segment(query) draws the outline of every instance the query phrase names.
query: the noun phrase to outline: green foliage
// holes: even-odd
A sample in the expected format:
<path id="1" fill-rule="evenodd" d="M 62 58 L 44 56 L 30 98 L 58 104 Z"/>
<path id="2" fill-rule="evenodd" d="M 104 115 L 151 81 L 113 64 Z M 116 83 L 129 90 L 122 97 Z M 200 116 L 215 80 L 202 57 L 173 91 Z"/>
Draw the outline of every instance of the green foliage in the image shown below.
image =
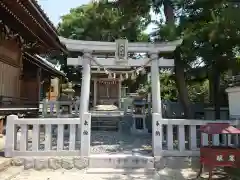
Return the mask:
<path id="1" fill-rule="evenodd" d="M 167 100 L 173 101 L 177 101 L 178 94 L 175 81 L 173 75 L 171 73 L 167 72 L 163 72 L 163 74 L 162 72 L 160 76 L 161 88 L 161 95 L 162 99 Z"/>
<path id="2" fill-rule="evenodd" d="M 203 102 L 208 103 L 209 101 L 209 84 L 208 80 L 205 80 L 201 82 L 197 81 L 193 82 L 192 81 L 188 81 L 188 85 L 187 87 L 190 101 L 193 102 Z M 176 87 L 176 82 L 173 74 L 172 74 L 168 72 L 163 72 L 165 73 L 161 73 L 160 79 L 161 83 L 161 95 L 162 99 L 167 100 L 173 101 L 177 101 L 178 99 L 178 91 Z"/>
<path id="3" fill-rule="evenodd" d="M 210 81 L 206 80 L 202 82 L 197 82 L 193 84 L 189 85 L 188 86 L 189 98 L 191 101 L 192 102 L 209 103 L 209 82 Z"/>
<path id="4" fill-rule="evenodd" d="M 151 20 L 149 12 L 151 6 L 144 0 L 133 0 L 119 3 L 115 2 L 110 3 L 106 1 L 102 0 L 98 2 L 94 2 L 71 9 L 69 14 L 62 16 L 62 22 L 59 24 L 58 29 L 59 34 L 64 37 L 67 38 L 79 40 L 104 41 L 112 42 L 119 38 L 127 38 L 130 42 L 137 41 L 150 41 L 149 36 L 143 32 Z M 65 59 L 62 57 L 60 62 L 62 66 L 62 69 L 66 72 L 69 79 L 78 81 L 81 76 L 79 72 L 80 71 L 73 67 L 67 67 L 66 62 L 66 57 Z M 144 6 L 134 9 L 136 4 L 140 4 Z M 70 56 L 73 56 L 72 51 Z"/>
<path id="5" fill-rule="evenodd" d="M 182 4 L 183 10 L 182 14 L 180 18 L 180 25 L 182 30 L 184 34 L 184 40 L 188 46 L 194 53 L 196 57 L 202 57 L 206 65 L 211 68 L 211 66 L 217 66 L 220 71 L 224 71 L 228 69 L 231 65 L 230 61 L 233 60 L 235 61 L 235 54 L 234 49 L 239 46 L 240 34 L 239 35 L 240 27 L 240 19 L 238 18 L 240 14 L 239 7 L 239 3 L 235 3 L 231 1 L 225 0 L 212 1 L 200 0 L 193 1 L 187 0 Z"/>
<path id="6" fill-rule="evenodd" d="M 128 5 L 121 3 L 117 8 L 115 4 L 109 3 L 105 1 L 98 1 L 100 2 L 95 2 L 72 9 L 69 14 L 62 16 L 62 23 L 59 24 L 58 30 L 61 36 L 68 38 L 80 40 L 106 41 L 114 41 L 119 38 L 127 38 L 129 41 L 148 40 L 142 33 L 142 32 L 150 22 L 149 8 L 142 10 L 142 13 L 132 10 L 132 8 L 129 12 L 129 8 L 123 8 L 128 6 L 133 7 L 136 1 L 132 1 L 124 2 Z"/>
<path id="7" fill-rule="evenodd" d="M 149 41 L 149 36 L 143 33 L 150 21 L 150 15 L 149 13 L 151 6 L 159 16 L 163 6 L 164 17 L 160 17 L 160 22 L 157 22 L 158 27 L 155 32 L 151 34 L 155 41 L 171 41 L 179 38 L 183 38 L 183 44 L 180 46 L 177 66 L 181 68 L 184 72 L 185 77 L 182 78 L 182 83 L 186 81 L 185 89 L 187 89 L 190 101 L 205 102 L 209 102 L 209 85 L 210 81 L 206 80 L 208 73 L 216 70 L 223 74 L 229 69 L 240 70 L 239 56 L 240 28 L 240 18 L 239 3 L 228 0 L 169 0 L 121 0 L 108 2 L 107 0 L 100 0 L 99 2 L 95 2 L 72 9 L 69 14 L 62 17 L 62 23 L 59 24 L 58 30 L 61 36 L 68 38 L 83 40 L 106 41 L 113 41 L 119 38 L 126 38 L 130 41 Z M 176 87 L 176 77 L 164 72 L 161 76 L 161 91 L 163 99 L 173 100 L 177 100 L 180 94 Z M 68 76 L 75 75 L 79 77 L 75 68 L 66 68 L 64 58 L 60 58 L 63 65 L 64 71 L 68 73 Z M 136 81 L 143 85 L 149 91 L 150 87 L 146 82 L 146 77 L 138 77 Z M 132 89 L 140 88 L 133 82 L 129 80 L 125 82 Z M 160 54 L 163 56 L 174 56 L 167 54 Z M 165 24 L 161 19 L 166 19 Z"/>

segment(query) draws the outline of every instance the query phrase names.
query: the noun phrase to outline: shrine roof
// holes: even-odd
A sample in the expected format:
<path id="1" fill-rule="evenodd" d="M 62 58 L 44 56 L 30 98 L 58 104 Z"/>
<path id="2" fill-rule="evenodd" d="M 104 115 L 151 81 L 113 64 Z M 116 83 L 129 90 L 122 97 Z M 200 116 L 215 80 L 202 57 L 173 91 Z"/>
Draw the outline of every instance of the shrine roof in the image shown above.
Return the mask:
<path id="1" fill-rule="evenodd" d="M 46 71 L 47 71 L 51 74 L 58 77 L 60 76 L 65 77 L 67 76 L 61 71 L 57 69 L 54 65 L 44 58 L 40 57 L 42 56 L 36 55 L 32 55 L 28 53 L 24 53 L 24 58 L 25 58 L 38 66 L 42 68 Z"/>
<path id="2" fill-rule="evenodd" d="M 232 126 L 228 123 L 209 123 L 200 127 L 200 131 L 207 134 L 240 134 L 240 129 L 238 129 Z"/>
<path id="3" fill-rule="evenodd" d="M 67 53 L 65 46 L 60 42 L 56 29 L 47 16 L 35 0 L 26 0 L 22 1 L 16 0 L 0 0 L 0 11 L 1 23 L 8 27 L 12 31 L 16 34 L 22 37 L 27 45 L 33 42 L 35 53 L 39 53 L 40 49 L 42 54 L 45 50 L 45 52 L 58 51 L 62 52 Z"/>

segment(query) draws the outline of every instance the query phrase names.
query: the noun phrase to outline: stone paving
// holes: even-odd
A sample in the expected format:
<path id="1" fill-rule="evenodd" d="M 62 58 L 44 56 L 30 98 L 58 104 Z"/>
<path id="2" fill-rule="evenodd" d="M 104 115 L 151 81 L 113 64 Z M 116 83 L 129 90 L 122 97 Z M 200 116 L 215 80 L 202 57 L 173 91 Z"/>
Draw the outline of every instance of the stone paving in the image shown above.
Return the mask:
<path id="1" fill-rule="evenodd" d="M 133 150 L 138 150 L 139 153 L 146 155 L 151 155 L 152 149 L 151 150 L 152 140 L 152 136 L 151 134 L 141 135 L 134 135 L 125 133 L 111 132 L 95 132 L 93 131 L 91 135 L 91 153 L 94 154 L 105 153 L 114 154 L 118 153 L 131 154 Z"/>
<path id="2" fill-rule="evenodd" d="M 196 179 L 196 172 L 191 169 L 183 169 L 175 170 L 168 168 L 163 169 L 158 171 L 158 170 L 133 169 L 122 169 L 118 170 L 112 169 L 86 169 L 80 170 L 76 169 L 66 170 L 62 169 L 56 170 L 44 170 L 40 171 L 32 170 L 23 170 L 22 167 L 11 167 L 4 172 L 0 172 L 0 179 L 3 180 L 64 180 L 68 179 L 75 180 L 207 180 L 208 178 L 207 173 L 203 174 L 202 178 Z M 227 177 L 225 178 L 222 176 L 218 176 L 214 175 L 212 180 L 231 180 Z"/>
<path id="3" fill-rule="evenodd" d="M 61 168 L 56 170 L 44 169 L 40 171 L 37 171 L 33 169 L 23 170 L 23 167 L 11 167 L 0 173 L 0 179 L 3 180 L 61 180 L 71 178 L 71 180 L 125 180 L 176 180 L 195 179 L 197 174 L 198 168 L 199 163 L 193 163 L 189 166 L 187 161 L 180 157 L 176 159 L 169 158 L 159 162 L 155 170 L 145 172 L 144 170 L 140 169 L 136 170 L 132 169 L 102 169 L 98 168 L 86 169 L 77 169 L 75 168 L 68 170 Z M 98 149 L 97 152 L 114 152 L 107 150 L 111 148 L 117 150 L 113 153 L 116 153 L 120 151 L 124 152 L 131 151 L 132 148 L 139 148 L 144 146 L 144 145 L 148 146 L 150 142 L 148 136 L 141 136 L 137 138 L 135 137 L 130 138 L 127 134 L 124 135 L 116 133 L 111 133 L 111 138 L 108 133 L 101 132 L 96 132 L 92 134 L 97 137 L 92 139 L 92 148 Z M 0 138 L 0 149 L 3 149 L 4 145 L 4 138 Z M 207 179 L 208 177 L 206 172 L 201 179 Z M 198 162 L 198 158 L 195 158 L 194 162 Z M 215 176 L 214 179 L 219 179 L 219 176 Z M 122 149 L 119 149 L 122 145 Z"/>
<path id="4" fill-rule="evenodd" d="M 155 180 L 159 179 L 158 175 L 154 172 L 150 173 L 132 173 L 128 172 L 126 173 L 124 172 L 116 173 L 110 172 L 112 171 L 101 173 L 88 173 L 87 170 L 71 170 L 67 171 L 63 170 L 53 171 L 47 170 L 41 171 L 27 170 L 29 171 L 24 171 L 21 173 L 10 179 L 11 180 L 64 180 L 68 179 L 75 180 L 141 180 Z"/>

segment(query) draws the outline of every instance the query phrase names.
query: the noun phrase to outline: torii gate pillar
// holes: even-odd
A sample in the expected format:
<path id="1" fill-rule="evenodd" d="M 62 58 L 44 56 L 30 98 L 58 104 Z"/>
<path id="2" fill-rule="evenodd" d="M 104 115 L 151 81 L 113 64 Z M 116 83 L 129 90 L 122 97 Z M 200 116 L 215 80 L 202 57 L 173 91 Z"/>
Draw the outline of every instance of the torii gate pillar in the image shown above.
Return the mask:
<path id="1" fill-rule="evenodd" d="M 152 61 L 151 62 L 151 80 L 152 100 L 152 141 L 153 153 L 155 157 L 161 156 L 162 148 L 162 126 L 161 122 L 162 118 L 161 99 L 160 80 L 159 72 L 159 68 L 158 53 L 152 53 L 151 56 Z"/>
<path id="2" fill-rule="evenodd" d="M 86 112 L 88 112 L 89 105 L 90 91 L 91 73 L 91 62 L 90 58 L 89 58 L 91 54 L 89 53 L 85 53 L 83 57 L 83 63 L 82 78 L 82 82 L 80 100 L 80 109 L 79 111 L 80 117 Z"/>
<path id="3" fill-rule="evenodd" d="M 89 148 L 85 148 L 86 150 L 87 151 L 82 154 L 87 156 L 89 154 L 90 144 L 90 135 L 91 121 L 91 117 L 87 123 L 85 123 L 84 114 L 87 113 L 88 113 L 89 104 L 90 92 L 91 72 L 91 61 L 89 57 L 92 55 L 89 53 L 84 53 L 83 60 L 82 80 L 80 100 L 80 107 L 79 112 L 80 124 L 77 129 L 77 139 L 78 141 L 81 140 L 81 145 L 84 144 L 84 146 L 89 146 Z"/>
<path id="4" fill-rule="evenodd" d="M 162 114 L 161 111 L 161 99 L 160 84 L 159 67 L 158 54 L 156 53 L 152 54 L 151 55 L 151 60 L 152 58 L 151 65 L 151 79 L 152 97 L 152 112 L 155 113 Z"/>

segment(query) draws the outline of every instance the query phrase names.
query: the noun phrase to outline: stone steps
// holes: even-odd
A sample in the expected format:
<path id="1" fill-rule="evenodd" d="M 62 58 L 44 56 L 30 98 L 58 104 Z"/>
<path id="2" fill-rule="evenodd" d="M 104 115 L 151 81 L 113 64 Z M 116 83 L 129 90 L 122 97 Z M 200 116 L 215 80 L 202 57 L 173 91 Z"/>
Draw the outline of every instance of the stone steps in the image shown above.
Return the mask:
<path id="1" fill-rule="evenodd" d="M 89 158 L 89 168 L 113 168 L 117 169 L 126 168 L 140 168 L 149 169 L 154 168 L 154 157 L 146 156 L 142 156 L 136 155 L 136 156 L 129 154 L 130 155 L 122 154 L 117 154 L 113 155 L 105 154 L 100 154 L 98 155 L 91 155 Z"/>
<path id="2" fill-rule="evenodd" d="M 119 127 L 118 126 L 119 122 L 119 118 L 114 117 L 108 118 L 110 117 L 95 117 L 91 119 L 91 128 L 92 130 L 103 131 L 118 131 Z"/>
<path id="3" fill-rule="evenodd" d="M 124 169 L 125 168 L 119 169 L 121 168 L 115 169 L 117 168 L 88 168 L 86 171 L 86 173 L 91 174 L 151 174 L 156 172 L 155 168 L 140 168 L 136 169 L 132 168 L 128 168 Z"/>

